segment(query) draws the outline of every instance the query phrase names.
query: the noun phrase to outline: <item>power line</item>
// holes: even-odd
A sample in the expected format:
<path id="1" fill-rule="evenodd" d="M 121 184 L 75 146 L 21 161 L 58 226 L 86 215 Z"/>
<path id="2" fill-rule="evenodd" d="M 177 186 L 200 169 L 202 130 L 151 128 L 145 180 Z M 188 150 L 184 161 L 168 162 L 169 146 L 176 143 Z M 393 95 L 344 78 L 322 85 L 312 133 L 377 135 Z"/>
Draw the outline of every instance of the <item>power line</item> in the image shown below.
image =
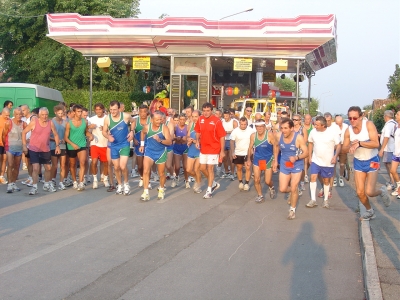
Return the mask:
<path id="1" fill-rule="evenodd" d="M 36 18 L 46 16 L 46 14 L 41 15 L 29 16 L 25 16 L 11 15 L 3 13 L 0 12 L 0 15 L 7 16 L 7 17 L 20 18 Z"/>

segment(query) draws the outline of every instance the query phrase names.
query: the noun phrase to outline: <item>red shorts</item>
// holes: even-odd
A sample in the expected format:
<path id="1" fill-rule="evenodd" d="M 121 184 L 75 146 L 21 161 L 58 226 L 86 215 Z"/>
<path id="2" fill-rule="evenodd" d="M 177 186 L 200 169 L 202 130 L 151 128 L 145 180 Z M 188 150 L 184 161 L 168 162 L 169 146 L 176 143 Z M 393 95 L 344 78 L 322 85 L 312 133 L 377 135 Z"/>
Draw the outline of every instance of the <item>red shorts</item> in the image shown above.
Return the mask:
<path id="1" fill-rule="evenodd" d="M 107 147 L 99 147 L 94 145 L 90 147 L 90 155 L 93 160 L 93 158 L 97 158 L 102 162 L 107 162 Z"/>

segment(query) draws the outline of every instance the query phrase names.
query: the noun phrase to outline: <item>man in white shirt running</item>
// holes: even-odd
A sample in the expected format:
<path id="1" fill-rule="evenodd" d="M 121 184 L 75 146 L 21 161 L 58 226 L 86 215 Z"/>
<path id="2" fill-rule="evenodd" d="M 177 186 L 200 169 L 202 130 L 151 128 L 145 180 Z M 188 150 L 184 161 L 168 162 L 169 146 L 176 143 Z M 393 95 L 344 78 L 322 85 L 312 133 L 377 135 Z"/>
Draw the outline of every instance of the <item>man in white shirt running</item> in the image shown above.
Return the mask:
<path id="1" fill-rule="evenodd" d="M 391 181 L 386 183 L 387 190 L 391 191 L 395 189 L 396 184 L 393 178 L 390 173 L 392 159 L 395 145 L 394 141 L 394 137 L 395 131 L 397 127 L 397 123 L 393 119 L 394 115 L 391 110 L 386 110 L 384 113 L 385 124 L 383 128 L 380 136 L 380 140 L 381 148 L 378 154 L 384 164 L 386 168 L 387 173 Z"/>
<path id="2" fill-rule="evenodd" d="M 322 176 L 323 184 L 324 197 L 323 206 L 325 208 L 329 208 L 328 198 L 330 186 L 330 180 L 334 175 L 334 167 L 336 163 L 338 154 L 340 153 L 341 148 L 340 139 L 338 135 L 328 132 L 332 129 L 327 128 L 327 123 L 325 118 L 321 116 L 317 116 L 315 121 L 314 128 L 310 133 L 308 140 L 309 159 L 311 163 L 310 172 L 311 175 L 310 180 L 310 185 L 311 201 L 305 206 L 311 208 L 318 205 L 316 201 L 317 179 L 318 175 Z"/>

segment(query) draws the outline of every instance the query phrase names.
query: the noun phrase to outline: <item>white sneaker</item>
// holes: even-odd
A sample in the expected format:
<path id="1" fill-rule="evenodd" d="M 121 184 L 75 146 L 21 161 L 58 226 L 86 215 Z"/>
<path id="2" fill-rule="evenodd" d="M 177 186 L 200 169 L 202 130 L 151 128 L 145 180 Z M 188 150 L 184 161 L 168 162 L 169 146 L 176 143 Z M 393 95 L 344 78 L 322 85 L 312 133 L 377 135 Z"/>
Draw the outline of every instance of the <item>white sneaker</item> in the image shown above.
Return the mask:
<path id="1" fill-rule="evenodd" d="M 22 170 L 28 170 L 28 168 L 26 164 L 27 163 L 23 163 Z"/>
<path id="2" fill-rule="evenodd" d="M 93 189 L 97 189 L 98 187 L 98 181 L 96 180 L 97 181 L 93 181 L 93 186 L 92 184 Z"/>
<path id="3" fill-rule="evenodd" d="M 91 176 L 87 175 L 84 176 L 86 182 L 89 183 L 91 183 Z"/>
<path id="4" fill-rule="evenodd" d="M 84 182 L 80 182 L 78 185 L 77 190 L 79 191 L 83 191 L 85 189 L 85 185 Z"/>
<path id="5" fill-rule="evenodd" d="M 339 186 L 342 187 L 344 186 L 344 181 L 342 176 L 340 176 L 339 179 Z"/>
<path id="6" fill-rule="evenodd" d="M 116 194 L 121 195 L 123 194 L 123 189 L 122 185 L 117 185 Z"/>
<path id="7" fill-rule="evenodd" d="M 50 192 L 57 192 L 57 189 L 51 184 L 49 184 L 49 187 L 47 191 Z"/>
<path id="8" fill-rule="evenodd" d="M 19 192 L 20 190 L 20 188 L 16 185 L 15 181 L 13 184 L 12 182 L 13 188 L 13 192 Z"/>
<path id="9" fill-rule="evenodd" d="M 45 191 L 49 191 L 49 189 L 51 185 L 48 183 L 47 183 L 43 185 L 43 190 Z"/>
<path id="10" fill-rule="evenodd" d="M 185 187 L 186 189 L 190 189 L 191 187 L 189 181 L 185 181 Z"/>
<path id="11" fill-rule="evenodd" d="M 143 187 L 143 179 L 141 178 L 138 185 L 139 187 Z"/>
<path id="12" fill-rule="evenodd" d="M 249 191 L 250 188 L 248 184 L 244 184 L 243 187 L 243 191 Z"/>
<path id="13" fill-rule="evenodd" d="M 129 183 L 125 183 L 124 186 L 124 195 L 130 195 L 131 192 Z"/>
<path id="14" fill-rule="evenodd" d="M 306 207 L 311 208 L 318 206 L 317 202 L 314 200 L 310 200 L 309 203 L 306 204 Z"/>
<path id="15" fill-rule="evenodd" d="M 59 182 L 59 186 L 58 189 L 61 190 L 66 190 L 66 188 L 64 184 L 62 183 L 64 182 Z"/>
<path id="16" fill-rule="evenodd" d="M 179 177 L 175 176 L 172 180 L 171 187 L 173 188 L 177 186 L 178 184 Z"/>
<path id="17" fill-rule="evenodd" d="M 150 182 L 149 181 L 148 188 L 150 190 L 152 190 L 152 186 Z"/>
<path id="18" fill-rule="evenodd" d="M 9 185 L 8 183 L 7 189 L 7 193 L 13 193 L 13 186 L 11 182 Z"/>
<path id="19" fill-rule="evenodd" d="M 150 199 L 149 194 L 144 192 L 143 193 L 140 198 L 141 201 L 149 201 Z"/>
<path id="20" fill-rule="evenodd" d="M 110 186 L 109 179 L 108 181 L 108 176 L 104 176 L 103 183 L 106 188 L 109 188 Z"/>
<path id="21" fill-rule="evenodd" d="M 37 188 L 34 187 L 33 186 L 29 192 L 29 195 L 34 195 L 38 193 L 38 192 Z"/>
<path id="22" fill-rule="evenodd" d="M 245 185 L 241 182 L 240 181 L 238 188 L 239 186 L 239 190 L 243 190 L 244 186 Z"/>
<path id="23" fill-rule="evenodd" d="M 73 189 L 78 189 L 78 185 L 77 181 L 74 181 L 73 184 Z"/>
<path id="24" fill-rule="evenodd" d="M 158 191 L 158 200 L 160 200 L 164 199 L 165 195 L 165 192 L 163 188 L 159 188 Z"/>
<path id="25" fill-rule="evenodd" d="M 386 207 L 390 206 L 391 202 L 391 200 L 386 189 L 385 190 L 385 186 L 382 186 L 381 189 L 382 193 L 381 194 L 382 200 L 383 202 Z"/>
<path id="26" fill-rule="evenodd" d="M 153 180 L 155 181 L 159 181 L 159 175 L 156 173 L 154 173 L 153 176 Z"/>
<path id="27" fill-rule="evenodd" d="M 305 183 L 309 183 L 309 180 L 308 175 L 305 175 L 304 177 L 304 181 Z"/>
<path id="28" fill-rule="evenodd" d="M 333 182 L 333 186 L 336 187 L 337 185 L 337 178 L 334 178 Z"/>
<path id="29" fill-rule="evenodd" d="M 133 178 L 134 178 L 139 176 L 138 172 L 134 169 L 133 168 L 130 175 L 132 179 Z"/>

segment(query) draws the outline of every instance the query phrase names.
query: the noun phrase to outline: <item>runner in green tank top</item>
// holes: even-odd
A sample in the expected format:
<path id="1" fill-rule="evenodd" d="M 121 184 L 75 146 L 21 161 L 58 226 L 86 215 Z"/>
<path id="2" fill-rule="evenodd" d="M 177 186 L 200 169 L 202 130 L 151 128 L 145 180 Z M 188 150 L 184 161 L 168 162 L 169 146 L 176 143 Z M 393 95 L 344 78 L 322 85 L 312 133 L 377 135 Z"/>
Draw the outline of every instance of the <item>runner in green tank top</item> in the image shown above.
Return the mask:
<path id="1" fill-rule="evenodd" d="M 71 176 L 73 180 L 73 188 L 79 191 L 83 191 L 85 188 L 84 183 L 85 165 L 87 153 L 86 146 L 86 137 L 88 137 L 89 141 L 93 141 L 93 136 L 88 130 L 88 125 L 87 120 L 82 118 L 82 105 L 74 105 L 73 108 L 74 115 L 72 119 L 66 124 L 64 139 L 67 144 L 67 152 L 69 157 L 70 167 Z M 76 167 L 77 157 L 80 163 L 79 178 L 79 185 L 76 179 Z"/>

